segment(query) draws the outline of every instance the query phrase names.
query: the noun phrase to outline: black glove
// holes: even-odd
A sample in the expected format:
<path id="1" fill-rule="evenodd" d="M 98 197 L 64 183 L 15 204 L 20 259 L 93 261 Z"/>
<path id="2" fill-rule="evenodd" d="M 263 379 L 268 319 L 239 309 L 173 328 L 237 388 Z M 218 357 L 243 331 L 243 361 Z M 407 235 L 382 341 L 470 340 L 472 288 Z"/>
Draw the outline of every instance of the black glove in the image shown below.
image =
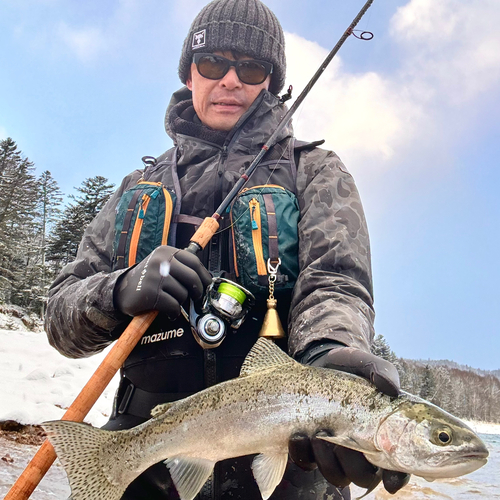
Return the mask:
<path id="1" fill-rule="evenodd" d="M 358 349 L 340 345 L 308 360 L 307 364 L 314 366 L 339 370 L 360 376 L 369 380 L 382 392 L 392 397 L 398 397 L 400 390 L 400 386 L 399 375 L 396 368 L 392 363 L 370 353 L 365 352 Z"/>
<path id="2" fill-rule="evenodd" d="M 382 480 L 385 488 L 390 493 L 395 493 L 409 482 L 410 475 L 394 471 L 382 470 L 370 463 L 361 452 L 339 446 L 321 439 L 320 436 L 334 435 L 333 430 L 321 430 L 311 438 L 306 435 L 300 434 L 293 434 L 289 441 L 289 450 L 290 456 L 294 463 L 306 470 L 312 470 L 317 466 L 327 481 L 338 487 L 344 487 L 352 482 L 361 487 L 371 490 Z M 316 348 L 317 354 L 303 358 L 306 364 L 348 372 L 370 380 L 380 391 L 394 397 L 398 395 L 400 390 L 399 375 L 393 364 L 372 354 L 338 344 L 334 349 L 325 350 L 323 345 Z"/>
<path id="3" fill-rule="evenodd" d="M 210 274 L 201 263 L 197 256 L 189 252 L 168 246 L 159 246 L 141 262 L 127 270 L 118 280 L 114 290 L 114 301 L 116 308 L 127 315 L 134 316 L 142 312 L 153 310 L 157 310 L 166 315 L 171 319 L 175 319 L 180 313 L 180 307 L 189 297 L 194 300 L 198 300 L 203 296 L 204 290 L 212 281 Z"/>

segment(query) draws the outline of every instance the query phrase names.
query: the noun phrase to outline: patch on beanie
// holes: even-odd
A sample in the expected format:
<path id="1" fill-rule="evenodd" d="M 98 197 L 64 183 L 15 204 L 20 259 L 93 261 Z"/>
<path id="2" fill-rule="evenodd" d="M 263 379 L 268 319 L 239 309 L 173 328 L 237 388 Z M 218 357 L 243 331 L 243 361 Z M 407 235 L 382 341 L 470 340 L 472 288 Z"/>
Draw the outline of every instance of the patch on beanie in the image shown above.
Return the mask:
<path id="1" fill-rule="evenodd" d="M 204 29 L 193 34 L 192 44 L 192 48 L 193 50 L 204 47 L 206 44 L 206 29 Z"/>

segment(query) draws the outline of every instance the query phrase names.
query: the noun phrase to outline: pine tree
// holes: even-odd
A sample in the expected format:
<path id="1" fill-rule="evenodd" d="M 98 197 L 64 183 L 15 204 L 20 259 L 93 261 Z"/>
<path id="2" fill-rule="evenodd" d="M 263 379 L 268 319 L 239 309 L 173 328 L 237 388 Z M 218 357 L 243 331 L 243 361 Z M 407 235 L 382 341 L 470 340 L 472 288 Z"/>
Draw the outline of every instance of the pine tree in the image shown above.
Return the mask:
<path id="1" fill-rule="evenodd" d="M 398 358 L 392 350 L 383 335 L 379 334 L 374 338 L 371 347 L 371 353 L 388 361 L 393 363 L 402 377 L 403 368 Z"/>
<path id="2" fill-rule="evenodd" d="M 51 228 L 61 214 L 60 206 L 62 202 L 62 194 L 57 182 L 52 176 L 50 171 L 44 171 L 39 178 L 37 182 L 39 195 L 38 202 L 38 208 L 40 220 L 41 244 L 42 265 L 45 265 L 46 241 Z"/>
<path id="3" fill-rule="evenodd" d="M 62 267 L 76 258 L 79 243 L 81 239 L 85 225 L 85 219 L 82 210 L 76 205 L 68 205 L 64 210 L 61 217 L 57 222 L 49 238 L 47 245 L 47 258 L 52 264 L 56 272 L 59 272 Z"/>
<path id="4" fill-rule="evenodd" d="M 42 172 L 37 182 L 38 192 L 38 220 L 41 272 L 39 285 L 33 289 L 33 293 L 35 293 L 40 304 L 40 316 L 44 317 L 44 312 L 45 298 L 50 284 L 55 276 L 53 266 L 47 266 L 46 259 L 48 237 L 51 230 L 61 213 L 60 206 L 62 202 L 62 194 L 57 182 L 52 176 L 49 170 Z"/>
<path id="5" fill-rule="evenodd" d="M 100 176 L 96 176 L 92 178 L 87 178 L 77 190 L 81 194 L 78 196 L 70 196 L 81 209 L 84 220 L 84 227 L 82 231 L 82 236 L 84 230 L 96 216 L 108 200 L 113 192 L 114 185 L 107 182 L 109 182 L 107 178 Z"/>
<path id="6" fill-rule="evenodd" d="M 371 346 L 371 353 L 386 360 L 391 361 L 391 358 L 394 358 L 395 356 L 386 340 L 383 335 L 379 334 L 374 339 Z"/>
<path id="7" fill-rule="evenodd" d="M 36 258 L 32 246 L 34 238 L 36 211 L 37 189 L 33 163 L 23 156 L 16 143 L 10 137 L 0 142 L 0 300 L 7 302 L 19 303 L 20 296 L 26 293 L 26 284 L 25 279 L 31 265 L 34 265 Z"/>
<path id="8" fill-rule="evenodd" d="M 434 374 L 432 368 L 427 364 L 424 369 L 422 379 L 422 383 L 420 391 L 420 396 L 424 399 L 434 402 L 436 394 L 436 384 Z"/>
<path id="9" fill-rule="evenodd" d="M 80 188 L 76 188 L 80 195 L 69 197 L 74 201 L 65 208 L 60 219 L 56 223 L 48 242 L 47 251 L 47 259 L 53 263 L 55 269 L 58 271 L 65 265 L 75 259 L 80 241 L 86 228 L 108 200 L 111 195 L 114 186 L 108 183 L 107 179 L 101 176 L 97 176 L 85 180 Z"/>

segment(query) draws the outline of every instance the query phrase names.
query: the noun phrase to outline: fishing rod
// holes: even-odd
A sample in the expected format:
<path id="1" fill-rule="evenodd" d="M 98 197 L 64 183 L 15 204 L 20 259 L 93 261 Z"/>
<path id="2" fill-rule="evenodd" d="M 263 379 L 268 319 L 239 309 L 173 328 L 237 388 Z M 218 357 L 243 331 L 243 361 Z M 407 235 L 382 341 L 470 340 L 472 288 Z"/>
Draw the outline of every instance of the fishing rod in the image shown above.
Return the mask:
<path id="1" fill-rule="evenodd" d="M 374 36 L 368 32 L 362 32 L 360 36 L 354 34 L 354 29 L 374 0 L 368 0 L 291 107 L 280 122 L 274 132 L 263 146 L 261 150 L 211 217 L 207 217 L 193 236 L 186 250 L 195 254 L 206 246 L 219 228 L 219 219 L 249 179 L 266 153 L 273 145 L 280 132 L 288 123 L 295 112 L 338 51 L 350 35 L 365 40 L 369 40 Z M 81 422 L 85 417 L 114 376 L 118 371 L 143 335 L 158 315 L 158 311 L 151 311 L 139 315 L 133 318 L 100 365 L 63 416 L 62 420 Z M 6 495 L 4 500 L 27 500 L 45 475 L 56 458 L 56 453 L 49 441 L 45 441 Z"/>
<path id="2" fill-rule="evenodd" d="M 368 0 L 334 47 L 306 86 L 277 126 L 275 130 L 263 146 L 260 151 L 246 170 L 237 181 L 234 186 L 211 217 L 207 217 L 193 236 L 187 249 L 195 254 L 206 246 L 219 227 L 218 222 L 227 208 L 235 198 L 247 182 L 261 161 L 263 157 L 274 144 L 281 131 L 289 122 L 293 115 L 344 43 L 351 34 L 354 34 L 354 29 L 373 2 L 373 0 Z M 355 36 L 360 39 L 369 40 L 374 36 L 369 32 L 363 31 L 360 36 Z"/>

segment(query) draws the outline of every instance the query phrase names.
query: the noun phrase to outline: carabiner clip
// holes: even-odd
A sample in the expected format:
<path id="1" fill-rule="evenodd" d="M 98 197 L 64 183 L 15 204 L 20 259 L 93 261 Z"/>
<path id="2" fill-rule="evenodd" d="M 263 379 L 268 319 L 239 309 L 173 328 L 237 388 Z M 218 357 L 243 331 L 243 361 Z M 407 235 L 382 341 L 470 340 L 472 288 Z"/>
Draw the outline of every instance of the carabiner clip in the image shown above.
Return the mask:
<path id="1" fill-rule="evenodd" d="M 271 275 L 275 275 L 278 273 L 278 269 L 281 264 L 281 260 L 279 257 L 278 260 L 277 264 L 273 267 L 273 266 L 271 263 L 271 259 L 268 259 L 267 264 L 267 269 L 269 274 Z"/>

